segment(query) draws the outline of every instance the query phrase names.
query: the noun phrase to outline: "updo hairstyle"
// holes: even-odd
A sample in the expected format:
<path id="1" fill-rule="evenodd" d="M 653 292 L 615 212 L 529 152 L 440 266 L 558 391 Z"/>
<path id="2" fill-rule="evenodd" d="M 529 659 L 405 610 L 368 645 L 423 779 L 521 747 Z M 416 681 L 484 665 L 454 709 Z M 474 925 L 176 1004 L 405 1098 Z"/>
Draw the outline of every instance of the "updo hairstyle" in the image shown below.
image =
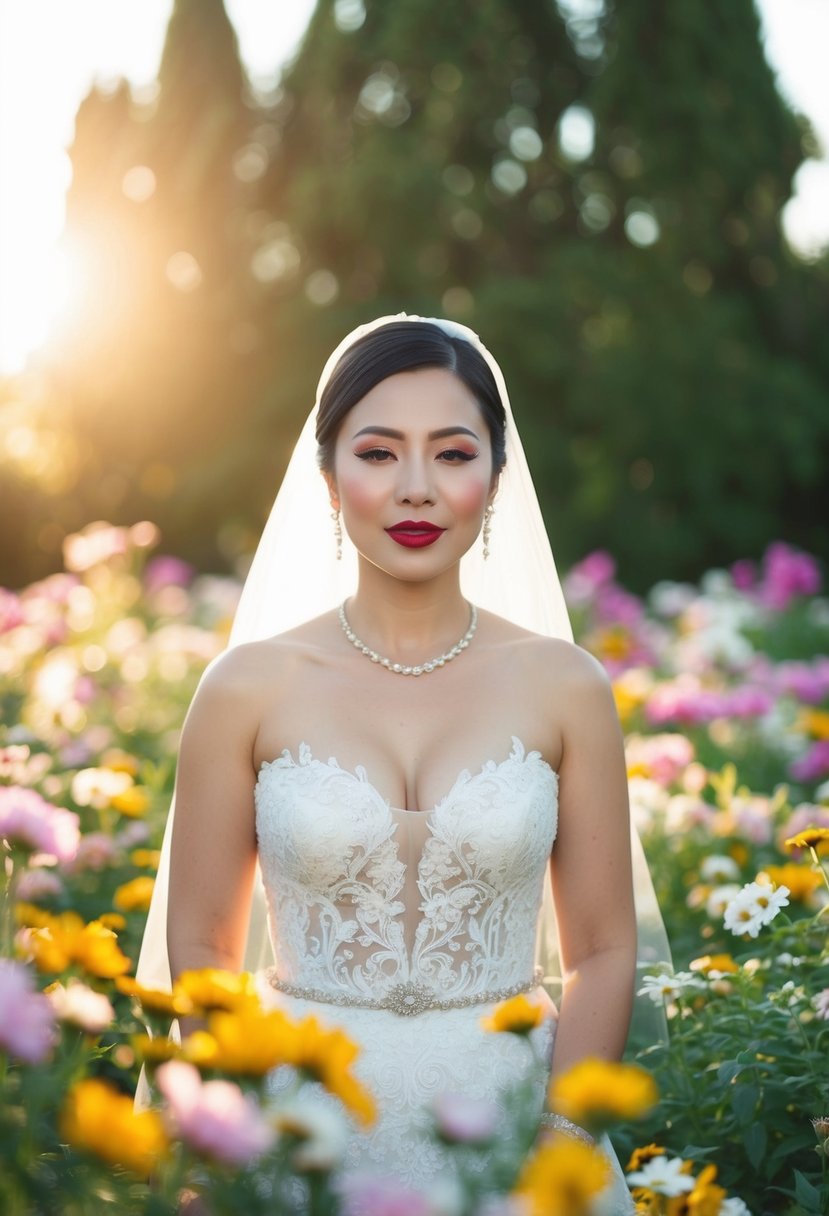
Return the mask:
<path id="1" fill-rule="evenodd" d="M 465 339 L 453 336 L 434 323 L 417 321 L 394 321 L 377 328 L 355 341 L 340 357 L 320 396 L 316 433 L 319 465 L 323 471 L 333 472 L 335 443 L 341 423 L 350 410 L 373 388 L 383 380 L 398 373 L 424 368 L 440 368 L 451 372 L 461 380 L 476 399 L 489 432 L 492 450 L 493 472 L 499 473 L 505 465 L 505 412 L 492 371 L 479 350 Z"/>

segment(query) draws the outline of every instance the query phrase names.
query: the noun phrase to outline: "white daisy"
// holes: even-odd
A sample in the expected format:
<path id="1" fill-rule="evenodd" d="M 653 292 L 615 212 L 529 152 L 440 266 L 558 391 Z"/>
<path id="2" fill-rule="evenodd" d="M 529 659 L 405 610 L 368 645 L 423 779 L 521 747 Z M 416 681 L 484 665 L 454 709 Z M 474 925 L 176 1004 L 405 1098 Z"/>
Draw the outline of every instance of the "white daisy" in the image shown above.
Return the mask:
<path id="1" fill-rule="evenodd" d="M 760 929 L 771 922 L 776 916 L 781 908 L 789 904 L 789 888 L 783 885 L 775 887 L 765 883 L 754 882 L 745 885 L 726 907 L 724 915 L 724 926 L 736 935 L 757 937 Z"/>
<path id="2" fill-rule="evenodd" d="M 680 972 L 671 975 L 665 974 L 646 976 L 643 981 L 643 987 L 638 991 L 637 995 L 650 997 L 657 1005 L 665 1001 L 673 1001 L 689 989 L 698 990 L 703 986 L 697 976 L 690 972 Z"/>
<path id="3" fill-rule="evenodd" d="M 687 1173 L 682 1173 L 686 1163 L 680 1158 L 669 1159 L 664 1156 L 658 1156 L 647 1162 L 641 1170 L 627 1175 L 628 1185 L 645 1187 L 667 1197 L 672 1198 L 692 1191 L 694 1187 L 694 1179 Z"/>

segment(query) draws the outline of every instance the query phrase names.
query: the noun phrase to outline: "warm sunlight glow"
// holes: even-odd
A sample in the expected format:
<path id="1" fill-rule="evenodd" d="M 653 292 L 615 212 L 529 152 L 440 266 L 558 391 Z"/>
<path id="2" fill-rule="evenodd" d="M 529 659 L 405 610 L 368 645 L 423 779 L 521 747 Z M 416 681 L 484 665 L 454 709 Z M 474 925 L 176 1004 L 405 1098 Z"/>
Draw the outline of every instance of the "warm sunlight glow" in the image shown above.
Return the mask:
<path id="1" fill-rule="evenodd" d="M 154 80 L 173 0 L 72 0 L 72 4 L 43 0 L 0 0 L 0 359 L 0 376 L 22 370 L 29 355 L 50 338 L 59 318 L 65 318 L 82 297 L 83 270 L 75 252 L 54 253 L 64 221 L 64 198 L 71 175 L 65 148 L 71 143 L 75 111 L 94 81 L 110 82 L 121 76 L 140 88 Z M 811 117 L 829 143 L 829 94 L 824 85 L 823 58 L 829 32 L 829 4 L 824 0 L 759 0 L 770 61 L 777 66 L 780 88 Z M 263 88 L 275 82 L 280 66 L 295 51 L 316 0 L 225 0 L 228 14 L 237 31 L 242 57 L 254 82 Z M 797 177 L 797 195 L 784 214 L 786 234 L 797 249 L 812 255 L 829 240 L 829 163 L 811 161 Z M 138 204 L 150 198 L 156 185 L 151 168 L 137 164 L 126 173 L 122 186 L 125 197 Z M 181 291 L 196 290 L 201 270 L 185 249 L 165 268 L 169 278 Z M 341 29 L 358 32 L 366 13 L 362 0 L 335 0 L 335 18 Z M 241 150 L 235 170 L 242 180 L 253 180 L 262 170 L 255 144 Z M 520 162 L 533 157 L 513 147 L 514 158 L 501 166 L 502 187 L 509 191 L 524 171 Z M 577 8 L 590 0 L 559 0 L 565 8 Z"/>

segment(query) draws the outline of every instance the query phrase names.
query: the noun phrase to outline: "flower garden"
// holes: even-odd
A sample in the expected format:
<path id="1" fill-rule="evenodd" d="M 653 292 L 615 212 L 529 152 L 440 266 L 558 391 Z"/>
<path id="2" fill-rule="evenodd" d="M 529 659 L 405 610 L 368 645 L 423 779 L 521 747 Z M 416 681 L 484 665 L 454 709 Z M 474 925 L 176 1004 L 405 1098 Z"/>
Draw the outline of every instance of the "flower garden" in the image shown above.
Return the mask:
<path id="1" fill-rule="evenodd" d="M 557 1136 L 535 1142 L 538 1128 L 521 1125 L 521 1093 L 508 1095 L 526 1152 L 488 1175 L 466 1165 L 498 1135 L 491 1111 L 448 1097 L 436 1104 L 434 1134 L 456 1147 L 461 1184 L 423 1196 L 336 1174 L 348 1121 L 371 1122 L 375 1105 L 352 1069 L 356 1050 L 337 1027 L 261 1008 L 250 977 L 198 971 L 182 976 L 172 995 L 143 990 L 132 979 L 172 784 L 178 730 L 203 668 L 225 646 L 239 588 L 233 579 L 200 576 L 177 559 L 157 554 L 158 530 L 146 521 L 127 529 L 95 524 L 65 541 L 65 571 L 16 593 L 0 590 L 0 841 L 4 863 L 0 964 L 0 1210 L 3 1214 L 174 1213 L 184 1190 L 206 1191 L 214 1215 L 279 1211 L 273 1195 L 300 1193 L 313 1216 L 366 1212 L 383 1216 L 589 1216 L 604 1185 L 603 1162 L 587 1144 Z M 566 591 L 579 641 L 606 663 L 625 730 L 633 814 L 644 843 L 672 946 L 675 970 L 643 979 L 643 994 L 666 1010 L 669 1035 L 618 1067 L 589 1062 L 560 1080 L 555 1106 L 594 1133 L 610 1131 L 639 1212 L 686 1216 L 820 1216 L 829 1210 L 829 601 L 821 596 L 821 571 L 810 557 L 777 542 L 758 561 L 708 573 L 698 585 L 657 584 L 643 600 L 616 584 L 611 557 L 594 553 L 567 575 Z M 273 1108 L 260 1102 L 266 1071 L 288 1063 L 341 1099 L 342 1114 L 324 1117 L 289 1091 Z M 529 1036 L 533 1009 L 520 997 L 495 1011 L 491 1032 Z M 153 1074 L 159 1102 L 137 1112 L 131 1100 L 142 1064 Z M 200 1015 L 205 1026 L 177 1046 L 165 1037 L 171 1016 Z"/>

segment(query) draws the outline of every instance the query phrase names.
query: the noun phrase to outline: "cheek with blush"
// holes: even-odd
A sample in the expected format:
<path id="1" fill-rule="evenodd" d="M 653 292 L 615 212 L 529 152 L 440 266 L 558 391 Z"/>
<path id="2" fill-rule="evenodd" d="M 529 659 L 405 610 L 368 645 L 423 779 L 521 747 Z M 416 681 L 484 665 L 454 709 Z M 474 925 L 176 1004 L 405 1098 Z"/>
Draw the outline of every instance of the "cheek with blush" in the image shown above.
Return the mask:
<path id="1" fill-rule="evenodd" d="M 380 484 L 380 478 L 368 478 L 363 470 L 347 468 L 338 472 L 337 481 L 340 502 L 349 515 L 366 518 L 374 516 L 388 498 L 388 488 Z"/>

